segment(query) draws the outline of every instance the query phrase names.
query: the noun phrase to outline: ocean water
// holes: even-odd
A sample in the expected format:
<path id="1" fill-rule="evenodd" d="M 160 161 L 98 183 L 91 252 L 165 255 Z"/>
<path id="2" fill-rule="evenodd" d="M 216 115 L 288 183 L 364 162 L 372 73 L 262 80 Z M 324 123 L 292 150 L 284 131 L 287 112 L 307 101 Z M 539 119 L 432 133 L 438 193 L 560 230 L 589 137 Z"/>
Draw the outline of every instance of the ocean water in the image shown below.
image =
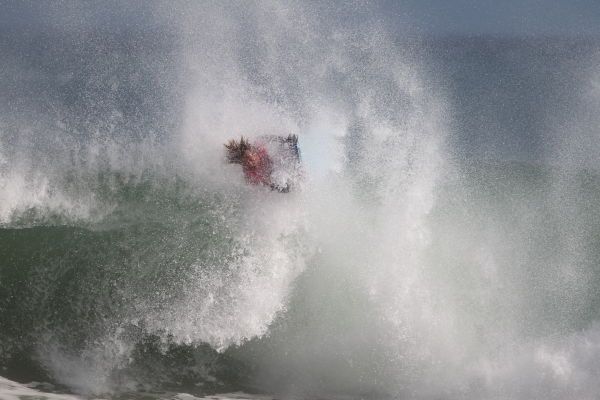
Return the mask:
<path id="1" fill-rule="evenodd" d="M 368 4 L 220 3 L 127 5 L 102 9 L 80 4 L 30 5 L 31 17 L 42 15 L 39 24 L 0 27 L 0 374 L 0 398 L 190 398 L 220 394 L 221 398 L 593 399 L 600 391 L 600 172 L 599 168 L 600 42 L 595 38 L 536 37 L 406 37 L 395 35 Z M 286 195 L 245 185 L 239 167 L 223 164 L 223 143 L 231 137 L 297 133 L 306 175 L 300 189 Z"/>

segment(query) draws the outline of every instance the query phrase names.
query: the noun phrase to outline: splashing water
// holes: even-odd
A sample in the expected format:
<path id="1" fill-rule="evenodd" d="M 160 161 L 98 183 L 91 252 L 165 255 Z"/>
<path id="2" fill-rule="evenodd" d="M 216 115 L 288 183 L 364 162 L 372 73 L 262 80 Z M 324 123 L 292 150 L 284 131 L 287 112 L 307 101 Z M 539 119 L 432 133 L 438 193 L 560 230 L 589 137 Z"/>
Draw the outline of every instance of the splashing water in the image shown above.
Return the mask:
<path id="1" fill-rule="evenodd" d="M 463 100 L 489 84 L 459 78 L 466 65 L 477 65 L 485 77 L 492 59 L 500 63 L 520 52 L 538 62 L 527 43 L 505 45 L 506 54 L 485 55 L 490 43 L 401 43 L 385 31 L 376 7 L 360 4 L 246 3 L 210 2 L 143 5 L 142 10 L 123 9 L 156 30 L 119 27 L 110 33 L 94 28 L 94 9 L 76 5 L 50 6 L 48 23 L 61 29 L 1 42 L 5 65 L 18 79 L 5 84 L 6 93 L 19 93 L 12 108 L 3 94 L 0 121 L 0 319 L 0 372 L 10 380 L 49 380 L 77 394 L 114 396 L 158 390 L 209 393 L 239 390 L 309 396 L 445 398 L 592 398 L 598 389 L 597 277 L 600 181 L 585 143 L 593 149 L 595 86 L 580 96 L 560 97 L 562 107 L 580 110 L 571 135 L 549 130 L 534 153 L 555 160 L 512 160 L 496 142 L 485 143 L 497 152 L 489 159 L 469 160 L 477 141 L 461 108 L 475 107 L 479 99 Z M 307 177 L 299 191 L 283 194 L 245 185 L 240 169 L 223 163 L 223 144 L 229 137 L 298 134 Z M 460 57 L 477 57 L 457 66 L 434 59 L 470 46 L 478 50 Z M 593 67 L 574 70 L 567 62 L 562 75 L 580 83 L 597 75 Z M 546 44 L 549 56 L 560 58 L 571 50 Z M 15 49 L 28 47 L 40 50 L 31 60 Z M 558 91 L 570 86 L 562 81 L 545 83 Z M 59 36 L 68 49 L 51 44 Z M 556 113 L 546 123 L 559 127 Z M 443 79 L 459 82 L 446 88 Z"/>

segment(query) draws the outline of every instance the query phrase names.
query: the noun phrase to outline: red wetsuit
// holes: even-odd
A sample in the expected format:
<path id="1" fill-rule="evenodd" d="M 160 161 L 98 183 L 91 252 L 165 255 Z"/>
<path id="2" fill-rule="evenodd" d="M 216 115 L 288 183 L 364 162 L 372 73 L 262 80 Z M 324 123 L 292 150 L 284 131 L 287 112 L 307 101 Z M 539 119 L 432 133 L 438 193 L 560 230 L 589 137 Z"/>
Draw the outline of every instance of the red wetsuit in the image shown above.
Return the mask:
<path id="1" fill-rule="evenodd" d="M 244 174 L 247 182 L 256 185 L 263 184 L 261 185 L 271 186 L 271 181 L 272 163 L 265 147 L 261 146 L 253 146 L 253 151 L 258 157 L 258 162 L 253 166 L 243 163 L 242 165 Z"/>

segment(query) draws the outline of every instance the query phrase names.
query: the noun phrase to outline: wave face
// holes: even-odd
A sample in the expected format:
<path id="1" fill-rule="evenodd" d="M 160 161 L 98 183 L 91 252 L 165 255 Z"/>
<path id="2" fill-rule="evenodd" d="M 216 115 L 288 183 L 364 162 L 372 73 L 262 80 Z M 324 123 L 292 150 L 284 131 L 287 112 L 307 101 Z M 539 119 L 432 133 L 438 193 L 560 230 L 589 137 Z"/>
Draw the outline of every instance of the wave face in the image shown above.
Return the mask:
<path id="1" fill-rule="evenodd" d="M 174 391 L 198 394 L 241 390 L 289 395 L 376 398 L 587 398 L 598 393 L 599 354 L 600 176 L 596 162 L 598 87 L 598 43 L 590 40 L 455 38 L 412 40 L 390 36 L 380 10 L 363 4 L 243 3 L 218 2 L 201 4 L 154 4 L 97 9 L 92 5 L 45 5 L 44 23 L 35 29 L 16 26 L 0 39 L 0 125 L 0 374 L 15 381 L 48 381 L 63 391 L 87 395 L 117 396 L 130 392 Z M 223 163 L 223 143 L 231 137 L 298 134 L 306 177 L 301 189 L 287 195 L 246 186 L 238 168 Z"/>

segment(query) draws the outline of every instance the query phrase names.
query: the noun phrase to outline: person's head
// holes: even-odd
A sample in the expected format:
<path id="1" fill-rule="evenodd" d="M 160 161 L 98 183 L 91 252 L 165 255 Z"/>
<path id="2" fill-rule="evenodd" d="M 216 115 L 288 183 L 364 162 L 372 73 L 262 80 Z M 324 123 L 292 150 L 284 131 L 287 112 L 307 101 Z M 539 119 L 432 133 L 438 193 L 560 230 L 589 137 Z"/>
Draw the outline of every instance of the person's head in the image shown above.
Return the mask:
<path id="1" fill-rule="evenodd" d="M 261 160 L 261 158 L 259 152 L 254 148 L 252 147 L 248 147 L 250 148 L 246 149 L 242 156 L 242 164 L 248 167 L 254 168 L 259 167 Z"/>
<path id="2" fill-rule="evenodd" d="M 251 148 L 249 141 L 242 136 L 239 142 L 234 139 L 230 140 L 226 145 L 225 143 L 226 151 L 226 157 L 228 162 L 231 163 L 240 164 L 244 163 L 245 155 Z"/>

